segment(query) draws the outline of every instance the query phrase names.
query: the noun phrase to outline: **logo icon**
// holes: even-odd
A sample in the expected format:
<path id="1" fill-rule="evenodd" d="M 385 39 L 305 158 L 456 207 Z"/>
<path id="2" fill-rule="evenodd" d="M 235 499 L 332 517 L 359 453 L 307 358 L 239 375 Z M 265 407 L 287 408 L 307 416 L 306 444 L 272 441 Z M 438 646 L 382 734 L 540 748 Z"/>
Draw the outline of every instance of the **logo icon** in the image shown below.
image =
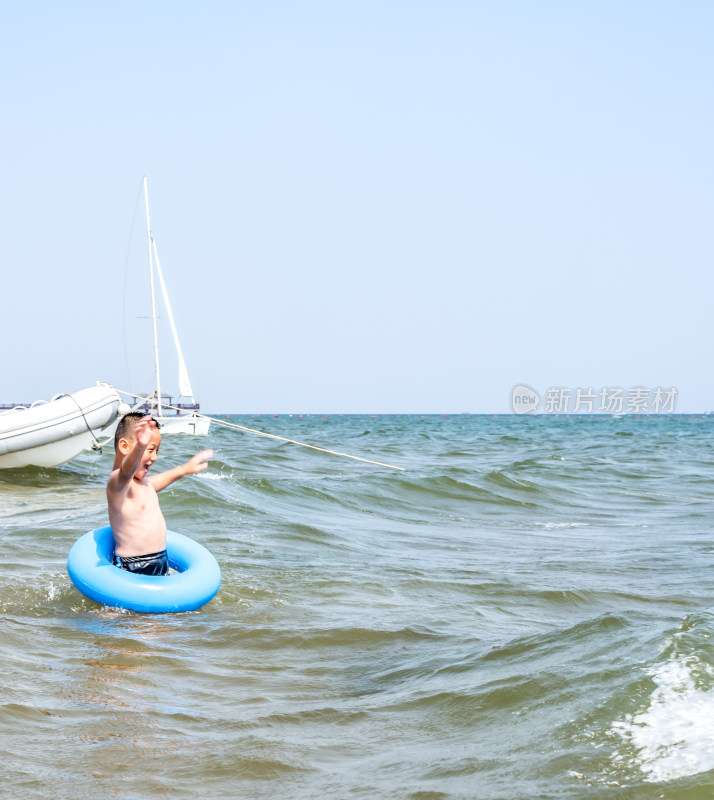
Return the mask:
<path id="1" fill-rule="evenodd" d="M 513 387 L 511 399 L 511 406 L 514 413 L 519 414 L 525 414 L 535 412 L 540 402 L 540 398 L 537 392 L 530 386 L 520 384 Z"/>

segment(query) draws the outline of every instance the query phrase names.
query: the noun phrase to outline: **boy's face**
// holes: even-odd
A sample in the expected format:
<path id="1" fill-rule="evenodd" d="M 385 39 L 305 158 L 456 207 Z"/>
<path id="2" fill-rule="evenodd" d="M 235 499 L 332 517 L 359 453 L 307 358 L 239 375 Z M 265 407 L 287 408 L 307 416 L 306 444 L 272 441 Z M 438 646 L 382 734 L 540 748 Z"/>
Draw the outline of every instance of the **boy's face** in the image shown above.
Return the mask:
<path id="1" fill-rule="evenodd" d="M 161 440 L 161 432 L 157 429 L 153 429 L 152 433 L 152 437 L 144 452 L 139 466 L 134 475 L 134 480 L 141 481 L 146 477 L 150 468 L 157 461 Z M 136 441 L 135 436 L 131 435 L 119 440 L 119 449 L 125 457 L 134 448 Z"/>

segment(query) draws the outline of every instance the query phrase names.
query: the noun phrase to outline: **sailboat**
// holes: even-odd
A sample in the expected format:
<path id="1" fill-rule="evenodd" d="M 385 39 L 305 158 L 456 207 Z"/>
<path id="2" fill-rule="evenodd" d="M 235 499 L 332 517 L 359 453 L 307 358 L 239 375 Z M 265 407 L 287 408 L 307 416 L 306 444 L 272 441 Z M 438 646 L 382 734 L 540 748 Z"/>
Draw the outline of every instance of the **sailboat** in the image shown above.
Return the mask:
<path id="1" fill-rule="evenodd" d="M 143 180 L 146 216 L 153 330 L 156 389 L 149 396 L 135 395 L 136 403 L 135 408 L 153 416 L 159 424 L 162 433 L 183 433 L 197 435 L 207 435 L 210 427 L 210 418 L 199 414 L 200 407 L 195 399 L 181 347 L 159 259 L 155 240 L 152 233 L 149 207 L 147 179 L 144 175 Z M 162 394 L 157 325 L 155 273 L 158 278 L 164 304 L 178 358 L 179 399 L 175 404 L 171 395 Z"/>

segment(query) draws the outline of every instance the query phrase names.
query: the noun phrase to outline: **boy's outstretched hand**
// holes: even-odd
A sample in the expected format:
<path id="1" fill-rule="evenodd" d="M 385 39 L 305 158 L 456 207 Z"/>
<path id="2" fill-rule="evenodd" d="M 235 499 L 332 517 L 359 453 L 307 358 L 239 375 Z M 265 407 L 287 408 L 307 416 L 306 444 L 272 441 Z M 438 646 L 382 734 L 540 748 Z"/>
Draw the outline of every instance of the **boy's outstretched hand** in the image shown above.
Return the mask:
<path id="1" fill-rule="evenodd" d="M 143 448 L 147 447 L 151 440 L 154 433 L 157 429 L 155 421 L 149 416 L 145 416 L 137 423 L 134 432 L 136 442 Z"/>
<path id="2" fill-rule="evenodd" d="M 210 450 L 205 450 L 192 457 L 186 464 L 186 474 L 195 474 L 207 469 L 208 465 L 206 462 L 213 457 L 213 451 L 209 449 Z"/>
<path id="3" fill-rule="evenodd" d="M 157 492 L 165 488 L 183 476 L 196 474 L 205 470 L 208 466 L 206 462 L 213 456 L 213 450 L 205 450 L 196 455 L 185 463 L 181 465 L 169 470 L 150 477 L 148 480 Z"/>

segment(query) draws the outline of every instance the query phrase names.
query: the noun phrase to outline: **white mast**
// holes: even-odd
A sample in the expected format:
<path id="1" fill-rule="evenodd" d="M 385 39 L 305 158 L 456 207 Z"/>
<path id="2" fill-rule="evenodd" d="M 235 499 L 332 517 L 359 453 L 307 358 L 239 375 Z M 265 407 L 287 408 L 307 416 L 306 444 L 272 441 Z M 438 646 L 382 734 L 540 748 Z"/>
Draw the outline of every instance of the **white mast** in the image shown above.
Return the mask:
<path id="1" fill-rule="evenodd" d="M 148 198 L 147 179 L 145 175 L 143 179 L 144 186 L 149 256 L 149 263 L 151 294 L 152 313 L 154 344 L 155 365 L 157 394 L 157 416 L 161 417 L 161 392 L 158 347 L 157 324 L 155 294 L 153 256 L 153 248 L 152 244 L 153 240 L 151 229 Z"/>

